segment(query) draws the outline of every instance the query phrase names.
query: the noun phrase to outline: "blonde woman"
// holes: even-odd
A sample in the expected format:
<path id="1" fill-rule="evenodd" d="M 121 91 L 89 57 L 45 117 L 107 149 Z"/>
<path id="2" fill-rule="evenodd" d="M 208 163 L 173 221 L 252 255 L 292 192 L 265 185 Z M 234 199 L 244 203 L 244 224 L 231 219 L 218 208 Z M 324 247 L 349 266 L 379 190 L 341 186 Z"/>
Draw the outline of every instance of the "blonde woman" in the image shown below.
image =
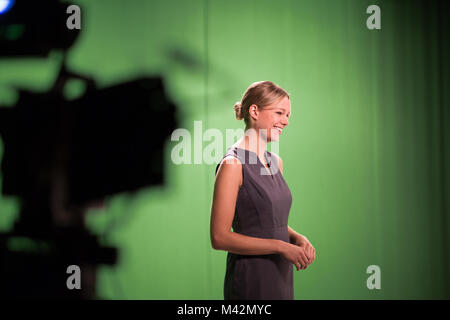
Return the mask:
<path id="1" fill-rule="evenodd" d="M 283 129 L 288 125 L 291 111 L 289 93 L 270 81 L 262 81 L 251 84 L 245 92 L 241 101 L 234 105 L 237 120 L 245 119 L 245 135 L 234 145 L 228 149 L 226 154 L 216 168 L 216 175 L 210 222 L 211 242 L 214 249 L 228 251 L 224 289 L 224 299 L 293 299 L 293 264 L 298 270 L 304 269 L 315 260 L 315 250 L 306 237 L 298 233 L 288 226 L 288 217 L 292 201 L 291 193 L 282 175 L 283 163 L 279 156 L 266 150 L 267 142 L 278 141 Z"/>

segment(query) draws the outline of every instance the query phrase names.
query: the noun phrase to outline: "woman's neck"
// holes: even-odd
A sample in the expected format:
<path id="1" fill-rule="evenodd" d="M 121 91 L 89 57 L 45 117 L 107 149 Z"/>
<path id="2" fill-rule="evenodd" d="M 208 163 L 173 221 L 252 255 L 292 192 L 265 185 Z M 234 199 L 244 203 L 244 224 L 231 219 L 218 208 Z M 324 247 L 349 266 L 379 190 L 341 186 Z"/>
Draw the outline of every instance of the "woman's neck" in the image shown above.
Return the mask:
<path id="1" fill-rule="evenodd" d="M 267 144 L 267 142 L 265 138 L 261 136 L 256 129 L 250 128 L 245 130 L 244 136 L 242 137 L 240 142 L 238 142 L 239 147 L 243 148 L 256 153 L 260 159 L 264 159 L 264 155 L 266 150 Z"/>

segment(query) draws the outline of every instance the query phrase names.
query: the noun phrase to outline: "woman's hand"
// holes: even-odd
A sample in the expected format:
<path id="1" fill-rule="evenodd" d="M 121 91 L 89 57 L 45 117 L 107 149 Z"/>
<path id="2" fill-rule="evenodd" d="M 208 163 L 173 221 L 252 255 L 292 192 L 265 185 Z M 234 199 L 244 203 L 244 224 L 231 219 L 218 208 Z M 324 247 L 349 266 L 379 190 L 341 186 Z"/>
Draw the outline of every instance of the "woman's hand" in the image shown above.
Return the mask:
<path id="1" fill-rule="evenodd" d="M 315 260 L 315 249 L 306 237 L 302 235 L 297 233 L 293 239 L 291 240 L 293 244 L 300 247 L 304 249 L 308 258 L 309 262 L 307 266 L 305 268 Z"/>
<path id="2" fill-rule="evenodd" d="M 301 269 L 306 269 L 307 266 L 312 262 L 308 256 L 305 247 L 300 246 L 285 242 L 282 241 L 282 246 L 280 250 L 280 254 L 286 259 L 289 261 L 294 264 L 297 269 L 297 271 Z"/>

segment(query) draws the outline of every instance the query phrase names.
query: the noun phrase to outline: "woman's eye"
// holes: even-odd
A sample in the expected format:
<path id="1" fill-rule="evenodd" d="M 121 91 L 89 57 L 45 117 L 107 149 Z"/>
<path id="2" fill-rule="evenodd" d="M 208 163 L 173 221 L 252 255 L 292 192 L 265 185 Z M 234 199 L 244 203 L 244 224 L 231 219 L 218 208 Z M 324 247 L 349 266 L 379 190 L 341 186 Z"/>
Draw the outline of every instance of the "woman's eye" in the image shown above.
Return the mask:
<path id="1" fill-rule="evenodd" d="M 278 112 L 276 113 L 281 115 L 282 113 L 283 112 Z"/>

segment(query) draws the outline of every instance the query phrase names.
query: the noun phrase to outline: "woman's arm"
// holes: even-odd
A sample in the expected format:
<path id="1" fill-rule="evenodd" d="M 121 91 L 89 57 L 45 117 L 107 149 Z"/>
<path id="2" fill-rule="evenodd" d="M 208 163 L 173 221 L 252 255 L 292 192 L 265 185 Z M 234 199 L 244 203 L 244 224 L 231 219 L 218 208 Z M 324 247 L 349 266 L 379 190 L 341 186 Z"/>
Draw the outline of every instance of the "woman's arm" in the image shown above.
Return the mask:
<path id="1" fill-rule="evenodd" d="M 247 236 L 233 232 L 231 228 L 234 215 L 238 191 L 242 183 L 242 165 L 238 159 L 230 156 L 226 158 L 220 165 L 217 174 L 215 182 L 213 199 L 211 211 L 210 232 L 212 247 L 218 250 L 223 250 L 237 254 L 248 255 L 280 254 L 294 264 L 300 269 L 300 265 L 308 265 L 308 260 L 304 248 L 276 239 L 266 239 Z"/>
<path id="2" fill-rule="evenodd" d="M 300 234 L 290 227 L 288 225 L 289 238 L 291 243 L 298 245 L 300 245 L 306 242 L 308 242 L 308 239 L 304 236 Z"/>
<path id="3" fill-rule="evenodd" d="M 212 247 L 218 250 L 223 250 L 238 254 L 250 255 L 269 254 L 280 253 L 281 245 L 279 240 L 255 238 L 232 232 L 231 227 L 234 216 L 236 202 L 239 189 L 242 184 L 242 165 L 238 159 L 230 156 L 226 158 L 220 165 L 217 172 L 215 183 L 211 214 L 210 228 Z"/>

